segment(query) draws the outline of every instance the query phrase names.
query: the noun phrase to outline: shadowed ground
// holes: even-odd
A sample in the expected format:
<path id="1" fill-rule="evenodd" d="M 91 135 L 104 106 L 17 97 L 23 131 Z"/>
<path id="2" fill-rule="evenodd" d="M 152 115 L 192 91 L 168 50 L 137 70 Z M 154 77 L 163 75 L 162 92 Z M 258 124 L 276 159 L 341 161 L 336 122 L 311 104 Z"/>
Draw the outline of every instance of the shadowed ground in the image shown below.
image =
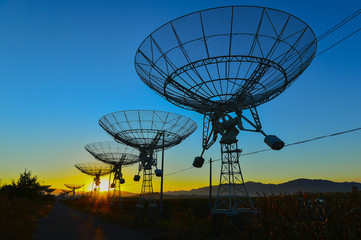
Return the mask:
<path id="1" fill-rule="evenodd" d="M 70 208 L 58 201 L 57 201 L 48 216 L 40 220 L 34 236 L 34 240 L 46 240 L 50 239 L 55 240 L 67 240 L 71 239 L 84 240 L 110 240 L 115 239 L 119 240 L 124 239 L 131 240 L 143 239 L 156 239 L 156 236 L 152 236 L 147 234 L 138 232 L 120 225 L 110 223 L 96 216 L 74 209 Z"/>

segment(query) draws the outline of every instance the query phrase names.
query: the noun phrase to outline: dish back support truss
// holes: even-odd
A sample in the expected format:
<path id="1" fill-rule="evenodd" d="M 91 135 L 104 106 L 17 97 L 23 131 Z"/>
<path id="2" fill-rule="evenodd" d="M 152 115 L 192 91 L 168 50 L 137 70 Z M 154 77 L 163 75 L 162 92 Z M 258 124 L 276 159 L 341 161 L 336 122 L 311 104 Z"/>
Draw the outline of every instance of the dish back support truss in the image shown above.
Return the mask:
<path id="1" fill-rule="evenodd" d="M 205 150 L 211 147 L 216 140 L 218 135 L 221 135 L 222 163 L 219 189 L 213 213 L 221 213 L 234 214 L 245 211 L 245 206 L 240 206 L 243 201 L 233 199 L 249 199 L 248 209 L 253 207 L 245 188 L 239 164 L 239 156 L 241 152 L 237 145 L 237 136 L 240 131 L 252 131 L 262 133 L 265 137 L 265 141 L 273 150 L 279 150 L 284 146 L 284 142 L 272 135 L 266 135 L 263 131 L 256 107 L 276 97 L 294 82 L 297 78 L 310 64 L 315 56 L 317 46 L 315 34 L 306 23 L 293 15 L 277 10 L 263 7 L 241 6 L 231 6 L 204 10 L 189 14 L 166 23 L 148 36 L 138 48 L 135 58 L 135 68 L 142 81 L 159 94 L 177 106 L 204 114 L 202 153 L 200 157 L 195 158 L 193 165 L 200 168 L 204 161 L 202 157 Z M 245 117 L 244 112 L 247 108 L 250 111 L 252 118 Z M 245 190 L 238 194 L 235 186 L 240 186 Z M 251 127 L 243 127 L 245 122 Z M 227 199 L 221 199 L 227 194 Z"/>
<path id="2" fill-rule="evenodd" d="M 84 184 L 64 184 L 67 188 L 71 189 L 73 194 L 73 198 L 75 195 L 75 190 L 80 188 L 84 187 Z"/>
<path id="3" fill-rule="evenodd" d="M 112 184 L 110 184 L 111 188 L 114 188 L 112 199 L 113 198 L 121 199 L 121 189 L 120 185 L 125 183 L 122 172 L 122 167 L 130 166 L 139 162 L 139 151 L 126 145 L 112 141 L 107 141 L 103 142 L 98 142 L 87 144 L 84 148 L 97 159 L 105 163 L 112 165 L 113 169 L 112 173 L 114 174 Z"/>
<path id="4" fill-rule="evenodd" d="M 79 163 L 74 165 L 75 167 L 83 173 L 94 177 L 93 181 L 92 190 L 92 191 L 99 192 L 100 178 L 100 177 L 108 174 L 113 170 L 111 165 L 97 162 L 93 163 Z M 94 186 L 95 184 L 95 188 Z"/>
<path id="5" fill-rule="evenodd" d="M 135 58 L 135 68 L 141 80 L 162 96 L 178 106 L 205 114 L 216 112 L 227 113 L 257 106 L 274 98 L 282 92 L 306 69 L 313 59 L 317 48 L 315 35 L 309 26 L 298 18 L 282 11 L 262 7 L 240 6 L 229 6 L 199 11 L 176 19 L 162 26 L 149 35 L 143 42 L 137 51 Z"/>
<path id="6" fill-rule="evenodd" d="M 146 110 L 132 110 L 130 111 L 121 111 L 108 114 L 102 117 L 99 121 L 100 126 L 107 132 L 117 141 L 133 147 L 139 150 L 139 172 L 143 170 L 143 180 L 141 192 L 138 202 L 138 207 L 144 207 L 145 202 L 149 203 L 149 206 L 157 206 L 153 192 L 152 177 L 152 167 L 157 168 L 157 161 L 156 152 L 162 149 L 167 149 L 180 143 L 196 130 L 197 126 L 194 121 L 186 117 L 176 114 L 167 112 Z M 161 170 L 156 169 L 156 176 L 162 176 Z M 139 173 L 134 178 L 135 181 L 139 181 L 140 177 Z"/>

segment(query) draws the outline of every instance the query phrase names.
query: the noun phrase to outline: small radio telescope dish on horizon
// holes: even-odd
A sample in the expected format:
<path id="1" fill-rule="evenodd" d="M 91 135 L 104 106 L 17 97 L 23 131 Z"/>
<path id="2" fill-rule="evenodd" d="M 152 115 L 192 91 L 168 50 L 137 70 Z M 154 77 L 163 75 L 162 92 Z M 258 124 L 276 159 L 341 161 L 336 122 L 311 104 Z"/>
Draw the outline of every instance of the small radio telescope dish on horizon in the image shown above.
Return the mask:
<path id="1" fill-rule="evenodd" d="M 112 170 L 112 166 L 107 164 L 98 162 L 93 162 L 95 163 L 79 163 L 74 165 L 75 167 L 83 173 L 92 176 L 94 176 L 92 188 L 92 193 L 94 190 L 97 194 L 99 191 L 99 186 L 101 182 L 100 181 L 100 177 L 109 174 Z M 95 188 L 94 186 L 95 184 Z"/>
<path id="2" fill-rule="evenodd" d="M 256 107 L 276 97 L 292 84 L 303 71 L 307 68 L 314 58 L 317 46 L 315 34 L 305 22 L 290 14 L 277 10 L 263 7 L 241 6 L 229 6 L 204 10 L 192 13 L 176 19 L 165 24 L 150 34 L 141 44 L 135 55 L 135 67 L 140 79 L 157 93 L 177 106 L 204 114 L 203 127 L 203 150 L 201 156 L 196 158 L 193 165 L 200 168 L 204 163 L 203 155 L 204 151 L 212 146 L 217 138 L 217 134 L 221 135 L 222 168 L 219 187 L 212 214 L 224 213 L 231 215 L 246 211 L 252 211 L 253 205 L 245 187 L 239 163 L 239 156 L 241 152 L 237 145 L 237 136 L 240 130 L 259 132 L 264 135 L 266 144 L 275 150 L 281 150 L 285 143 L 273 135 L 266 135 L 263 131 Z M 251 113 L 252 119 L 245 117 L 243 110 L 247 110 Z M 242 186 L 232 190 L 235 185 Z M 242 124 L 246 123 L 248 127 Z"/>
<path id="3" fill-rule="evenodd" d="M 43 196 L 46 192 L 46 190 L 50 188 L 52 186 L 50 185 L 40 185 L 39 188 L 40 191 Z"/>
<path id="4" fill-rule="evenodd" d="M 72 190 L 66 189 L 60 189 L 62 193 L 61 195 L 65 197 L 68 197 L 68 195 L 71 191 L 72 193 Z"/>
<path id="5" fill-rule="evenodd" d="M 196 130 L 197 126 L 195 122 L 189 118 L 176 114 L 162 111 L 142 110 L 130 110 L 126 111 L 121 111 L 108 114 L 102 117 L 99 121 L 100 126 L 117 141 L 135 148 L 140 151 L 139 158 L 139 169 L 138 173 L 133 179 L 138 182 L 140 178 L 139 172 L 143 170 L 143 179 L 140 197 L 138 200 L 137 209 L 144 209 L 144 202 L 148 202 L 149 207 L 153 208 L 157 207 L 156 201 L 153 193 L 152 176 L 152 167 L 156 168 L 155 172 L 156 176 L 163 177 L 163 169 L 158 169 L 157 164 L 157 151 L 169 148 L 179 144 Z"/>
<path id="6" fill-rule="evenodd" d="M 56 190 L 53 188 L 48 188 L 44 190 L 47 194 L 48 195 L 49 195 Z"/>
<path id="7" fill-rule="evenodd" d="M 75 190 L 80 188 L 84 187 L 85 184 L 64 184 L 66 187 L 72 190 L 71 193 L 72 191 L 73 195 L 72 197 L 74 198 L 75 196 Z"/>
<path id="8" fill-rule="evenodd" d="M 121 199 L 121 189 L 120 185 L 125 183 L 125 179 L 123 177 L 122 171 L 122 167 L 130 166 L 139 162 L 139 152 L 135 149 L 121 143 L 116 142 L 112 141 L 106 141 L 102 142 L 96 142 L 85 145 L 85 149 L 97 159 L 107 164 L 110 164 L 113 168 L 112 174 L 114 172 L 113 181 L 110 187 L 114 189 L 112 199 L 116 198 Z"/>

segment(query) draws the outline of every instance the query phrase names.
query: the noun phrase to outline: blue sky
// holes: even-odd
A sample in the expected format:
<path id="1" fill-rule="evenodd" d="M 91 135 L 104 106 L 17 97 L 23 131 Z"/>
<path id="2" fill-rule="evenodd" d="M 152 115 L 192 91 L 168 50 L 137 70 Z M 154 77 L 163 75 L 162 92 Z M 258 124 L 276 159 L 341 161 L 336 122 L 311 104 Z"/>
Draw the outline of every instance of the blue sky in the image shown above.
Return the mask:
<path id="1" fill-rule="evenodd" d="M 73 167 L 74 163 L 96 161 L 83 149 L 87 143 L 112 139 L 98 126 L 98 119 L 108 113 L 121 110 L 146 109 L 168 111 L 188 116 L 198 123 L 198 130 L 183 143 L 166 152 L 166 171 L 171 172 L 191 166 L 194 156 L 199 155 L 201 150 L 202 115 L 178 108 L 157 95 L 140 80 L 134 69 L 134 55 L 141 42 L 154 30 L 168 21 L 192 12 L 217 6 L 246 5 L 266 6 L 288 12 L 304 20 L 318 36 L 361 7 L 360 1 L 307 1 L 187 1 L 78 1 L 20 1 L 1 1 L 0 6 L 0 83 L 0 177 L 4 183 L 16 177 L 26 168 L 48 183 L 58 187 L 63 183 L 76 183 L 90 180 Z M 361 127 L 361 59 L 361 33 L 359 32 L 336 47 L 317 57 L 293 85 L 277 98 L 259 107 L 259 111 L 265 132 L 277 135 L 287 143 L 354 128 Z M 330 179 L 336 181 L 361 181 L 360 172 L 361 167 L 360 132 L 345 135 L 287 148 L 277 152 L 267 152 L 244 157 L 241 163 L 246 180 L 277 183 L 302 177 Z M 206 185 L 208 169 L 204 167 L 168 177 L 166 189 L 186 189 Z M 361 15 L 318 44 L 319 53 L 361 26 Z M 238 136 L 240 147 L 249 152 L 265 148 L 261 134 L 243 133 Z M 204 156 L 220 159 L 219 144 L 215 144 Z M 125 170 L 129 183 L 137 167 L 131 167 Z M 215 184 L 218 180 L 219 166 L 214 169 Z M 131 185 L 128 189 L 136 191 L 141 186 Z"/>

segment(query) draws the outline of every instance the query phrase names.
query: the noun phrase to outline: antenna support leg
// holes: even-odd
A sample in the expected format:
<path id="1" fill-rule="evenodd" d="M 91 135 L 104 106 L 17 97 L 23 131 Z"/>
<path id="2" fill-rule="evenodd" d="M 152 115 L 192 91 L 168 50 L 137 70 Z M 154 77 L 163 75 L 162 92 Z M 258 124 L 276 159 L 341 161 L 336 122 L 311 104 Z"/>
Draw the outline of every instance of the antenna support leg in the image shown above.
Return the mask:
<path id="1" fill-rule="evenodd" d="M 214 207 L 211 211 L 212 215 L 220 214 L 235 215 L 239 214 L 243 212 L 255 212 L 252 201 L 250 198 L 245 185 L 244 182 L 239 162 L 239 157 L 241 153 L 241 149 L 238 149 L 237 142 L 229 143 L 221 143 L 221 160 L 222 162 L 220 178 L 220 182 Z"/>
<path id="2" fill-rule="evenodd" d="M 141 194 L 138 200 L 137 207 L 144 208 L 144 204 L 147 203 L 150 205 L 156 205 L 156 202 L 155 197 L 153 192 L 152 179 L 152 168 L 149 169 L 145 168 L 143 170 L 143 180 L 142 185 Z"/>

